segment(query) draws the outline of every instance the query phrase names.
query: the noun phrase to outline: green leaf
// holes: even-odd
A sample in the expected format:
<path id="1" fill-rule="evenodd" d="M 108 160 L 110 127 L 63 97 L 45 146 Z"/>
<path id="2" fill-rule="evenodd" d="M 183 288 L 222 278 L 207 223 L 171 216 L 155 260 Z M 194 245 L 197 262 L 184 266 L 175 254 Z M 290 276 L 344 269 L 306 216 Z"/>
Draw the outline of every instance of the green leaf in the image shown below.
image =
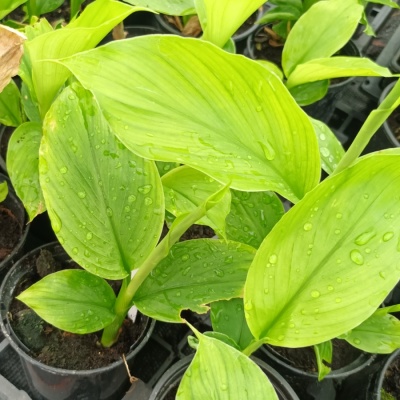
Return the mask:
<path id="1" fill-rule="evenodd" d="M 269 10 L 256 22 L 259 24 L 266 24 L 271 22 L 282 21 L 282 20 L 289 21 L 297 20 L 302 14 L 302 10 L 296 7 L 288 5 L 282 5 Z"/>
<path id="2" fill-rule="evenodd" d="M 55 10 L 61 6 L 64 2 L 64 0 L 35 0 L 36 2 L 36 15 L 39 16 L 43 14 L 51 12 Z"/>
<path id="3" fill-rule="evenodd" d="M 283 205 L 277 195 L 272 192 L 241 192 L 232 190 L 232 199 L 231 210 L 226 219 L 226 231 L 228 239 L 244 243 L 257 249 L 266 236 L 283 215 L 284 211 Z"/>
<path id="4" fill-rule="evenodd" d="M 192 362 L 185 373 L 178 389 L 176 400 L 190 399 L 195 400 L 213 399 L 226 400 L 250 400 L 259 399 L 261 395 L 263 400 L 278 400 L 277 395 L 271 383 L 261 369 L 249 358 L 231 346 L 217 339 L 196 332 L 196 335 L 199 340 L 198 348 Z"/>
<path id="5" fill-rule="evenodd" d="M 23 203 L 31 221 L 39 214 L 47 210 L 44 201 L 39 181 L 39 149 L 42 136 L 42 127 L 40 123 L 34 122 L 26 122 L 18 127 L 13 133 L 9 141 L 7 155 L 7 169 L 15 190 L 18 196 Z"/>
<path id="6" fill-rule="evenodd" d="M 319 381 L 323 380 L 325 376 L 329 374 L 331 370 L 332 356 L 333 349 L 331 340 L 325 342 L 314 345 L 314 351 L 316 356 L 318 368 L 318 379 Z"/>
<path id="7" fill-rule="evenodd" d="M 282 217 L 261 245 L 250 268 L 245 287 L 245 305 L 247 321 L 255 338 L 274 345 L 292 347 L 303 347 L 329 340 L 354 328 L 371 315 L 398 281 L 400 266 L 397 228 L 400 222 L 400 211 L 398 205 L 398 195 L 400 188 L 399 156 L 374 154 L 363 158 L 342 172 L 326 179 Z"/>
<path id="8" fill-rule="evenodd" d="M 134 303 L 138 309 L 147 315 L 162 321 L 173 322 L 182 322 L 180 312 L 185 309 L 190 309 L 199 313 L 205 313 L 208 309 L 207 304 L 214 301 L 241 296 L 247 272 L 254 255 L 255 250 L 248 246 L 235 242 L 226 242 L 213 239 L 199 239 L 176 243 L 171 249 L 167 257 L 163 259 L 141 285 L 133 298 Z"/>
<path id="9" fill-rule="evenodd" d="M 194 0 L 167 0 L 169 1 L 161 0 L 126 0 L 126 2 L 133 5 L 147 7 L 153 10 L 164 14 L 176 16 L 191 15 L 196 13 L 194 4 Z"/>
<path id="10" fill-rule="evenodd" d="M 37 100 L 32 96 L 35 96 L 33 90 L 32 92 L 26 83 L 22 81 L 21 88 L 21 100 L 24 111 L 29 121 L 41 123 L 42 122 L 40 114 Z"/>
<path id="11" fill-rule="evenodd" d="M 341 338 L 345 340 L 355 347 L 367 352 L 382 354 L 387 354 L 391 353 L 400 347 L 400 321 L 396 317 L 386 313 L 382 313 L 382 309 L 379 309 L 367 319 L 358 326 L 350 331 L 342 335 Z"/>
<path id="12" fill-rule="evenodd" d="M 60 64 L 47 61 L 69 56 L 82 51 L 95 47 L 112 28 L 133 12 L 139 10 L 119 1 L 107 0 L 98 0 L 88 5 L 79 17 L 64 28 L 43 34 L 30 41 L 27 41 L 25 46 L 31 60 L 32 66 L 32 74 L 34 87 L 39 103 L 42 118 L 49 108 L 55 96 L 70 74 L 66 68 Z"/>
<path id="13" fill-rule="evenodd" d="M 4 182 L 0 182 L 0 202 L 3 202 L 6 198 L 8 194 L 8 188 L 7 181 L 2 181 Z"/>
<path id="14" fill-rule="evenodd" d="M 314 103 L 319 100 L 323 98 L 327 93 L 329 88 L 329 84 L 330 84 L 329 80 L 318 80 L 320 81 L 310 82 L 289 88 L 290 92 L 296 101 L 300 106 L 305 106 Z"/>
<path id="15" fill-rule="evenodd" d="M 310 82 L 314 82 L 320 80 L 343 77 L 362 76 L 370 76 L 393 77 L 393 75 L 388 68 L 382 67 L 375 63 L 371 60 L 366 58 L 336 56 L 331 58 L 324 58 L 312 60 L 300 65 L 298 65 L 288 78 L 287 83 L 288 88 L 290 88 Z"/>
<path id="16" fill-rule="evenodd" d="M 138 268 L 155 247 L 162 229 L 164 204 L 161 182 L 154 163 L 136 156 L 124 147 L 113 135 L 91 94 L 77 85 L 64 90 L 54 103 L 46 116 L 39 163 L 41 185 L 54 232 L 69 255 L 79 264 L 90 272 L 108 279 L 119 279 L 128 276 L 131 270 Z"/>
<path id="17" fill-rule="evenodd" d="M 176 217 L 194 210 L 201 204 L 211 195 L 224 186 L 201 172 L 186 166 L 182 166 L 173 170 L 167 174 L 163 176 L 162 180 L 165 197 L 165 208 Z M 228 190 L 222 201 L 207 212 L 207 216 L 198 221 L 197 224 L 205 225 L 209 226 L 221 236 L 226 238 L 225 227 L 225 220 L 230 210 L 231 198 L 231 194 Z"/>
<path id="18" fill-rule="evenodd" d="M 256 62 L 265 68 L 269 71 L 276 74 L 282 81 L 284 79 L 283 72 L 277 65 L 272 62 L 267 61 L 265 60 L 259 59 L 254 61 L 256 61 Z"/>
<path id="19" fill-rule="evenodd" d="M 4 18 L 5 17 L 19 6 L 25 3 L 27 1 L 25 0 L 2 0 L 2 3 L 0 7 L 0 20 Z"/>
<path id="20" fill-rule="evenodd" d="M 233 339 L 226 335 L 222 333 L 213 331 L 207 331 L 209 332 L 205 332 L 204 335 L 218 340 L 223 342 L 228 345 L 234 348 L 239 351 L 241 351 L 241 350 L 238 345 Z M 197 344 L 196 342 L 196 346 L 193 348 L 197 349 L 198 345 L 197 347 L 198 342 Z M 190 340 L 188 336 L 188 341 Z"/>
<path id="21" fill-rule="evenodd" d="M 286 76 L 289 77 L 297 66 L 311 60 L 330 57 L 342 48 L 351 38 L 362 16 L 363 8 L 356 0 L 332 0 L 328 1 L 321 1 L 315 4 L 311 7 L 301 16 L 293 27 L 288 36 L 283 50 L 282 59 L 282 65 Z"/>
<path id="22" fill-rule="evenodd" d="M 202 39 L 210 42 L 222 48 L 229 39 L 254 12 L 266 2 L 262 0 L 250 0 L 239 2 L 233 2 L 230 0 L 221 0 L 217 1 L 211 0 L 195 0 L 196 8 L 198 10 L 200 21 L 207 21 L 206 25 L 202 26 L 203 30 L 203 34 Z"/>
<path id="23" fill-rule="evenodd" d="M 7 126 L 11 126 L 16 127 L 22 123 L 21 98 L 19 90 L 17 86 L 13 80 L 10 80 L 9 84 L 0 92 L 0 123 Z"/>
<path id="24" fill-rule="evenodd" d="M 314 127 L 316 135 L 318 140 L 320 152 L 321 160 L 321 165 L 324 171 L 330 174 L 335 170 L 339 162 L 342 158 L 345 152 L 342 145 L 335 135 L 326 124 L 318 120 L 309 117 Z"/>
<path id="25" fill-rule="evenodd" d="M 109 284 L 101 278 L 82 270 L 64 270 L 46 276 L 42 279 L 17 296 L 18 300 L 22 301 L 35 311 L 41 318 L 60 329 L 73 333 L 84 334 L 97 331 L 103 328 L 111 323 L 115 317 L 114 310 L 115 295 Z"/>
<path id="26" fill-rule="evenodd" d="M 278 77 L 250 59 L 227 53 L 206 42 L 196 39 L 162 35 L 153 35 L 118 41 L 62 61 L 85 87 L 93 92 L 115 133 L 126 146 L 143 157 L 163 161 L 180 162 L 199 170 L 225 184 L 229 183 L 232 188 L 247 191 L 274 190 L 295 202 L 316 185 L 319 179 L 320 163 L 315 135 L 309 120 L 296 104 Z"/>
<path id="27" fill-rule="evenodd" d="M 225 334 L 237 344 L 240 350 L 245 349 L 253 339 L 253 337 L 247 325 L 244 312 L 243 302 L 243 298 L 235 298 L 227 301 L 219 301 L 211 303 L 211 319 L 213 331 Z"/>
<path id="28" fill-rule="evenodd" d="M 370 0 L 367 2 L 371 3 L 380 4 L 388 6 L 394 8 L 400 8 L 400 7 L 395 1 L 391 0 Z"/>

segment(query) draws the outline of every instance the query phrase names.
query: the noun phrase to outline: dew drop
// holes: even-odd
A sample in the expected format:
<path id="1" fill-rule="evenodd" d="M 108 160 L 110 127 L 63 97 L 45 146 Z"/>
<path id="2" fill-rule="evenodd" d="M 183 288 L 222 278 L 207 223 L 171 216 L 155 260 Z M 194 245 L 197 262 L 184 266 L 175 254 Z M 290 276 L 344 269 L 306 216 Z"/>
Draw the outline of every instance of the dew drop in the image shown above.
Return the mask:
<path id="1" fill-rule="evenodd" d="M 129 196 L 128 197 L 128 202 L 131 203 L 135 202 L 137 198 L 135 195 L 131 195 Z"/>
<path id="2" fill-rule="evenodd" d="M 390 240 L 394 237 L 394 233 L 392 232 L 388 232 L 384 234 L 382 238 L 382 239 L 384 242 L 388 242 Z"/>
<path id="3" fill-rule="evenodd" d="M 361 340 L 357 338 L 355 338 L 354 341 L 355 344 L 358 345 L 361 343 Z"/>
<path id="4" fill-rule="evenodd" d="M 337 213 L 336 216 L 337 219 L 342 219 L 343 215 L 342 213 Z"/>
<path id="5" fill-rule="evenodd" d="M 181 259 L 182 261 L 186 261 L 191 257 L 187 254 L 186 254 L 182 256 Z"/>
<path id="6" fill-rule="evenodd" d="M 279 337 L 278 335 L 278 341 L 282 341 L 286 338 L 285 337 L 284 335 L 280 335 Z"/>
<path id="7" fill-rule="evenodd" d="M 264 290 L 264 294 L 268 294 L 269 293 L 269 289 L 267 288 L 265 289 Z"/>
<path id="8" fill-rule="evenodd" d="M 359 250 L 355 249 L 350 252 L 350 257 L 353 262 L 358 265 L 363 265 L 364 263 L 364 258 L 362 254 L 361 254 Z"/>
<path id="9" fill-rule="evenodd" d="M 320 292 L 317 290 L 313 290 L 311 293 L 311 297 L 316 298 L 320 297 Z"/>
<path id="10" fill-rule="evenodd" d="M 77 255 L 79 251 L 77 247 L 75 247 L 72 249 L 72 253 L 76 255 L 76 253 Z"/>
<path id="11" fill-rule="evenodd" d="M 246 302 L 244 306 L 245 310 L 247 310 L 248 311 L 253 309 L 253 305 L 251 301 L 247 301 L 249 302 Z"/>
<path id="12" fill-rule="evenodd" d="M 338 235 L 339 234 L 341 233 L 341 230 L 339 229 L 337 229 L 333 232 Z"/>
<path id="13" fill-rule="evenodd" d="M 226 384 L 221 384 L 220 387 L 222 391 L 227 391 L 228 387 Z"/>
<path id="14" fill-rule="evenodd" d="M 367 244 L 370 240 L 376 236 L 376 234 L 373 229 L 370 229 L 365 232 L 361 234 L 355 239 L 354 243 L 361 246 Z"/>
<path id="15" fill-rule="evenodd" d="M 275 264 L 277 261 L 277 256 L 276 254 L 272 254 L 269 258 L 269 262 L 272 264 Z"/>
<path id="16" fill-rule="evenodd" d="M 61 168 L 60 169 L 60 173 L 62 174 L 66 174 L 68 172 L 68 168 L 65 166 Z"/>
<path id="17" fill-rule="evenodd" d="M 144 200 L 145 205 L 149 206 L 149 204 L 150 206 L 153 202 L 152 198 L 148 197 L 147 196 Z"/>
<path id="18" fill-rule="evenodd" d="M 382 279 L 386 279 L 386 275 L 384 271 L 380 271 L 379 274 L 379 275 Z"/>
<path id="19" fill-rule="evenodd" d="M 308 222 L 309 223 L 305 223 L 303 227 L 303 228 L 305 231 L 309 231 L 311 230 L 313 226 L 312 224 Z"/>
<path id="20" fill-rule="evenodd" d="M 333 291 L 334 289 L 335 288 L 331 285 L 328 285 L 327 289 L 329 290 L 327 291 Z"/>
<path id="21" fill-rule="evenodd" d="M 86 193 L 83 191 L 79 192 L 78 191 L 78 196 L 80 199 L 84 199 L 86 197 Z"/>
<path id="22" fill-rule="evenodd" d="M 109 207 L 107 207 L 106 212 L 106 213 L 108 217 L 112 217 L 113 216 L 113 212 L 111 208 Z"/>
<path id="23" fill-rule="evenodd" d="M 152 185 L 145 185 L 140 187 L 139 186 L 138 191 L 143 194 L 148 194 L 152 189 Z"/>
<path id="24" fill-rule="evenodd" d="M 343 300 L 340 298 L 336 298 L 335 301 L 337 303 L 339 303 Z"/>
<path id="25" fill-rule="evenodd" d="M 321 146 L 320 151 L 322 155 L 322 156 L 327 157 L 331 154 L 330 153 L 329 149 L 325 148 L 326 147 L 322 147 Z"/>

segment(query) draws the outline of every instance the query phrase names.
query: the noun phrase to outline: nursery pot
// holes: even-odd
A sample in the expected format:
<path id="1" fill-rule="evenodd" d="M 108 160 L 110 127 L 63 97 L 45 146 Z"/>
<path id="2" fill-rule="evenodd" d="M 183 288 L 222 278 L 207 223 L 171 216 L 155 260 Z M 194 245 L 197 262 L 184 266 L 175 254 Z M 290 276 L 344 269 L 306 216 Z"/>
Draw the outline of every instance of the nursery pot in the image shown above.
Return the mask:
<path id="1" fill-rule="evenodd" d="M 0 290 L 1 319 L 0 323 L 1 329 L 13 348 L 18 354 L 31 390 L 37 399 L 60 400 L 74 400 L 78 399 L 95 400 L 117 399 L 122 397 L 129 388 L 130 384 L 125 364 L 122 359 L 104 367 L 90 370 L 71 370 L 58 368 L 46 365 L 35 359 L 29 349 L 19 339 L 11 326 L 9 309 L 18 284 L 31 278 L 35 273 L 34 268 L 28 268 L 28 261 L 36 256 L 43 249 L 50 250 L 55 260 L 61 263 L 67 263 L 71 260 L 59 244 L 51 243 L 32 251 L 16 262 L 5 278 Z M 153 330 L 155 321 L 145 317 L 145 328 L 136 342 L 132 344 L 130 351 L 126 355 L 126 362 L 131 365 L 137 355 L 148 340 Z M 66 358 L 70 357 L 67 353 Z"/>
<path id="2" fill-rule="evenodd" d="M 388 118 L 374 135 L 371 139 L 369 143 L 364 152 L 365 153 L 381 150 L 387 148 L 394 148 L 400 146 L 400 107 L 398 107 Z M 385 87 L 382 92 L 379 99 L 379 103 L 381 103 L 392 89 L 395 84 L 395 80 Z"/>
<path id="3" fill-rule="evenodd" d="M 181 359 L 165 372 L 165 373 L 156 384 L 150 396 L 149 400 L 165 400 L 175 398 L 175 394 L 180 382 L 194 355 L 192 354 Z M 271 367 L 258 358 L 252 357 L 253 361 L 259 366 L 268 377 L 274 387 L 279 399 L 280 400 L 299 400 L 297 395 L 281 375 Z"/>
<path id="4" fill-rule="evenodd" d="M 343 400 L 356 399 L 360 392 L 367 387 L 368 381 L 372 372 L 373 364 L 376 356 L 371 354 L 361 353 L 353 362 L 339 369 L 333 370 L 321 381 L 318 381 L 318 376 L 316 372 L 308 372 L 296 367 L 292 361 L 285 358 L 272 347 L 268 346 L 262 346 L 260 350 L 263 355 L 263 359 L 283 376 L 302 400 Z"/>
<path id="5" fill-rule="evenodd" d="M 398 349 L 389 356 L 384 363 L 378 374 L 376 379 L 372 390 L 368 396 L 366 400 L 386 400 L 392 398 L 397 398 L 400 387 L 400 374 L 399 370 L 400 364 L 400 349 Z M 392 397 L 385 396 L 385 392 L 390 394 Z M 387 387 L 387 383 L 390 384 L 391 387 Z"/>
<path id="6" fill-rule="evenodd" d="M 22 254 L 28 231 L 27 219 L 23 205 L 15 193 L 8 178 L 0 173 L 0 182 L 6 181 L 8 184 L 8 194 L 5 200 L 0 203 L 0 229 L 5 229 L 4 233 L 4 239 L 1 239 L 0 244 L 0 254 L 2 254 L 0 261 L 0 283 L 13 262 Z M 15 236 L 15 240 L 10 239 Z"/>

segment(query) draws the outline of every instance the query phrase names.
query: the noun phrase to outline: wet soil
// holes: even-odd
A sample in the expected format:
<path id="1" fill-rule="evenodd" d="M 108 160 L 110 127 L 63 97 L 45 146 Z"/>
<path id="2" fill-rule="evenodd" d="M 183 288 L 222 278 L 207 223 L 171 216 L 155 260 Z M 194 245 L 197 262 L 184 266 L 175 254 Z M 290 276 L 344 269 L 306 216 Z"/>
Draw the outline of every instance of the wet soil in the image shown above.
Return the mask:
<path id="1" fill-rule="evenodd" d="M 5 207 L 0 204 L 0 261 L 6 258 L 13 250 L 18 243 L 23 231 L 21 223 L 18 219 L 12 212 L 12 211 Z"/>
<path id="2" fill-rule="evenodd" d="M 381 394 L 382 400 L 395 400 L 400 399 L 400 356 L 397 356 L 387 370 L 385 376 L 382 387 L 382 393 Z"/>
<path id="3" fill-rule="evenodd" d="M 297 368 L 310 373 L 318 373 L 318 368 L 315 353 L 313 347 L 298 348 L 294 349 L 290 348 L 276 347 L 271 346 L 270 349 L 277 353 L 286 360 L 291 367 Z M 335 339 L 333 341 L 333 351 L 332 364 L 330 367 L 335 370 L 345 367 L 358 358 L 362 353 L 361 351 L 355 348 L 343 340 Z"/>
<path id="4" fill-rule="evenodd" d="M 59 368 L 68 369 L 88 370 L 103 367 L 121 359 L 122 355 L 128 353 L 131 347 L 137 340 L 145 328 L 148 318 L 139 314 L 134 324 L 129 318 L 124 321 L 118 342 L 110 348 L 103 348 L 100 343 L 101 332 L 82 335 L 68 333 L 60 330 L 42 320 L 39 316 L 19 301 L 15 300 L 11 303 L 10 312 L 11 324 L 15 333 L 30 352 L 32 356 L 45 364 Z M 28 281 L 21 282 L 17 290 L 16 294 L 21 292 L 43 276 L 64 268 L 80 268 L 77 264 L 69 262 L 68 263 L 56 261 L 48 250 L 42 250 L 39 256 L 34 255 L 27 260 L 27 268 L 34 266 L 38 272 Z"/>

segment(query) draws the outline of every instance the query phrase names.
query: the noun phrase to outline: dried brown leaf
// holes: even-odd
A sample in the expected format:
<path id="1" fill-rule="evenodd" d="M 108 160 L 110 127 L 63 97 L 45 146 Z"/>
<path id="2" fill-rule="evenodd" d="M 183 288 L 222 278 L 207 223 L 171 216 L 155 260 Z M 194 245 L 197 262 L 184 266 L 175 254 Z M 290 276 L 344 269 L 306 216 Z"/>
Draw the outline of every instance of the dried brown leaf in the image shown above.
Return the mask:
<path id="1" fill-rule="evenodd" d="M 23 55 L 23 43 L 26 38 L 23 34 L 13 29 L 3 25 L 0 25 L 0 93 L 7 85 L 13 76 L 17 75 L 22 55 Z"/>

